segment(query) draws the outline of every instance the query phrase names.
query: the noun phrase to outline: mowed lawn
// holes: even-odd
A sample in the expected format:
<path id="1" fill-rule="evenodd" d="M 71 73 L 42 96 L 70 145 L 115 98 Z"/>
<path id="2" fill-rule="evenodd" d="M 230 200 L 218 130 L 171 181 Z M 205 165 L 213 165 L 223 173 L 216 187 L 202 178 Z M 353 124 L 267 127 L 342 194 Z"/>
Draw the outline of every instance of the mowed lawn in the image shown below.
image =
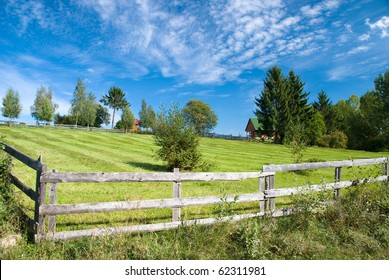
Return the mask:
<path id="1" fill-rule="evenodd" d="M 0 126 L 0 136 L 6 136 L 3 141 L 33 158 L 37 158 L 41 155 L 45 164 L 52 170 L 60 172 L 167 172 L 163 162 L 155 158 L 155 151 L 159 148 L 154 145 L 153 136 L 137 134 L 121 134 L 102 132 L 92 132 L 66 129 L 10 127 Z M 275 164 L 292 163 L 291 151 L 287 146 L 217 139 L 202 138 L 200 147 L 205 161 L 209 163 L 209 172 L 239 172 L 260 171 L 265 164 Z M 58 204 L 164 198 L 172 198 L 172 183 L 107 183 L 101 184 L 70 183 L 58 185 Z M 171 220 L 171 209 L 158 209 L 156 210 L 85 214 L 58 216 L 58 230 L 79 229 L 140 223 L 151 223 Z M 182 197 L 252 193 L 258 191 L 258 179 L 251 179 L 237 182 L 221 182 L 183 183 Z M 389 155 L 388 153 L 375 153 L 360 151 L 330 149 L 312 147 L 305 150 L 303 161 L 327 161 L 381 157 Z M 276 175 L 276 187 L 279 188 L 333 181 L 334 169 L 324 169 L 297 173 L 280 173 Z M 182 215 L 187 219 L 214 216 L 220 209 L 214 206 L 205 207 L 187 207 L 182 210 Z M 378 175 L 382 170 L 380 166 L 363 168 L 345 168 L 341 176 L 346 179 Z M 35 183 L 35 173 L 14 159 L 13 173 L 29 186 L 33 187 Z M 235 212 L 257 212 L 258 203 L 234 204 Z M 25 200 L 26 211 L 32 216 L 33 204 Z M 288 200 L 279 198 L 278 205 L 287 204 Z"/>

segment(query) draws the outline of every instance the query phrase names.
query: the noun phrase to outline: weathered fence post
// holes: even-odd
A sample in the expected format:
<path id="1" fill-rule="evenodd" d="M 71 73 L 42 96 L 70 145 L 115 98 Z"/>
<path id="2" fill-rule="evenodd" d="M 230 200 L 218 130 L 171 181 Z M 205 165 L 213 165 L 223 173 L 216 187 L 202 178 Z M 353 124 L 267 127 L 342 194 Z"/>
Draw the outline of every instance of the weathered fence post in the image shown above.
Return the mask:
<path id="1" fill-rule="evenodd" d="M 181 198 L 181 183 L 179 180 L 175 180 L 173 184 L 173 198 Z M 182 220 L 181 219 L 181 208 L 179 207 L 176 207 L 172 208 L 172 220 L 173 222 Z M 174 168 L 174 173 L 178 174 L 179 172 L 179 168 Z"/>
<path id="2" fill-rule="evenodd" d="M 269 190 L 273 190 L 274 188 L 275 175 L 271 175 L 270 177 L 269 175 L 269 184 L 268 188 Z M 272 215 L 275 211 L 275 198 L 273 197 L 274 198 L 270 198 L 269 203 L 270 204 L 269 207 Z"/>
<path id="3" fill-rule="evenodd" d="M 42 156 L 39 156 L 38 161 L 41 165 L 40 166 L 37 170 L 36 177 L 36 196 L 35 207 L 34 220 L 36 228 L 35 231 L 38 236 L 40 235 L 44 235 L 45 231 L 45 215 L 42 215 L 39 210 L 40 206 L 46 204 L 46 183 L 42 183 L 40 179 L 42 174 L 44 174 L 47 170 L 47 165 L 43 165 L 42 162 Z"/>
<path id="4" fill-rule="evenodd" d="M 341 180 L 341 175 L 342 167 L 335 167 L 335 182 L 340 182 Z M 334 199 L 337 200 L 339 198 L 340 194 L 340 189 L 335 189 L 334 192 Z"/>
<path id="5" fill-rule="evenodd" d="M 388 176 L 388 167 L 389 157 L 388 157 L 386 161 L 386 162 L 383 163 L 383 174 L 384 176 Z M 389 177 L 387 177 L 386 183 L 388 184 L 389 182 Z"/>
<path id="6" fill-rule="evenodd" d="M 50 184 L 49 195 L 49 205 L 53 205 L 57 204 L 57 183 L 52 183 Z M 48 232 L 53 233 L 53 235 L 56 231 L 56 215 L 51 215 L 53 216 L 48 216 Z M 54 173 L 57 171 L 55 170 L 51 171 Z"/>
<path id="7" fill-rule="evenodd" d="M 260 177 L 259 180 L 259 186 L 260 200 L 259 204 L 260 208 L 260 212 L 264 214 L 266 213 L 267 205 L 267 200 L 265 200 L 265 185 L 266 185 L 265 181 L 265 177 Z"/>

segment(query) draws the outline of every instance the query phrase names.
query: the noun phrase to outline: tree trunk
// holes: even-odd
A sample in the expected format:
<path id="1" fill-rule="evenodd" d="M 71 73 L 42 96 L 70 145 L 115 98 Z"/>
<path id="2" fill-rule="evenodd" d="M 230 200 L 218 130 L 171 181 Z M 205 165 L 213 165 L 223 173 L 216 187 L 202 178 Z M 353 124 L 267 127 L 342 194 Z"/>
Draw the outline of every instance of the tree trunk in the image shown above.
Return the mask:
<path id="1" fill-rule="evenodd" d="M 112 120 L 112 125 L 111 129 L 115 128 L 114 127 L 114 123 L 115 113 L 116 109 L 114 107 L 113 111 Z"/>

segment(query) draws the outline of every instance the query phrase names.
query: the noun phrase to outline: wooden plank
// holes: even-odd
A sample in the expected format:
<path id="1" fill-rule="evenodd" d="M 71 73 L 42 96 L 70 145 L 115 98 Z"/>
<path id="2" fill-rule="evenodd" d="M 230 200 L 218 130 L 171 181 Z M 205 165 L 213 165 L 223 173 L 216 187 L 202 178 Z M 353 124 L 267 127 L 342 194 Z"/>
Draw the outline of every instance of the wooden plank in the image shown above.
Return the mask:
<path id="1" fill-rule="evenodd" d="M 177 174 L 173 173 L 153 172 L 137 172 L 105 173 L 103 172 L 87 173 L 63 172 L 51 173 L 53 172 L 42 175 L 41 182 L 52 183 L 79 182 L 153 182 L 196 181 L 228 181 L 243 180 L 251 178 L 255 178 L 268 176 L 275 173 L 251 172 L 236 172 L 214 173 L 207 172 L 191 173 L 185 173 L 181 172 Z"/>
<path id="2" fill-rule="evenodd" d="M 269 176 L 269 191 L 273 190 L 274 189 L 275 189 L 274 183 L 275 185 L 274 179 L 275 181 L 275 176 L 273 175 L 271 176 Z M 270 198 L 269 203 L 269 208 L 271 212 L 274 212 L 275 210 L 275 198 Z"/>
<path id="3" fill-rule="evenodd" d="M 259 189 L 260 201 L 259 205 L 260 207 L 260 211 L 261 213 L 265 213 L 266 211 L 266 204 L 267 204 L 265 200 L 265 178 L 261 177 L 263 178 L 259 178 Z"/>
<path id="4" fill-rule="evenodd" d="M 37 199 L 37 195 L 35 191 L 30 188 L 23 183 L 16 177 L 14 175 L 10 174 L 11 179 L 11 183 L 15 185 L 18 188 L 30 198 L 35 201 Z"/>
<path id="5" fill-rule="evenodd" d="M 57 203 L 57 183 L 52 183 L 50 184 L 49 197 L 49 205 L 56 205 Z M 54 233 L 56 230 L 56 217 L 55 215 L 52 215 L 48 216 L 48 231 L 52 233 Z M 53 172 L 56 172 L 54 169 Z"/>
<path id="6" fill-rule="evenodd" d="M 388 158 L 382 157 L 380 158 L 367 159 L 353 160 L 338 161 L 328 162 L 320 162 L 310 163 L 294 164 L 272 165 L 266 165 L 262 167 L 263 172 L 273 172 L 292 171 L 305 170 L 323 168 L 345 167 L 348 166 L 358 166 L 363 165 L 380 164 L 386 162 Z"/>
<path id="7" fill-rule="evenodd" d="M 341 181 L 342 167 L 335 167 L 335 173 L 334 178 L 335 176 L 335 182 L 339 182 Z M 335 200 L 339 199 L 340 195 L 340 188 L 338 188 L 334 190 L 334 198 Z"/>
<path id="8" fill-rule="evenodd" d="M 40 208 L 40 213 L 47 215 L 72 214 L 81 213 L 102 212 L 106 212 L 130 210 L 150 209 L 159 208 L 168 208 L 205 205 L 212 204 L 217 204 L 225 202 L 233 202 L 235 198 L 235 195 L 229 195 L 225 197 L 219 196 L 198 197 L 188 198 L 157 199 L 155 200 L 138 200 L 132 201 L 110 202 L 91 203 L 71 204 L 47 205 L 42 205 Z M 244 202 L 259 201 L 264 196 L 258 193 L 251 194 L 245 194 L 239 195 L 237 202 Z"/>
<path id="9" fill-rule="evenodd" d="M 173 198 L 176 199 L 180 199 L 181 197 L 182 187 L 182 183 L 179 181 L 175 181 L 173 184 Z M 181 208 L 179 207 L 176 207 L 172 208 L 172 220 L 173 222 L 180 221 L 181 219 Z M 178 172 L 179 174 L 179 168 L 174 168 L 174 172 L 176 176 Z"/>
<path id="10" fill-rule="evenodd" d="M 39 160 L 35 160 L 26 155 L 12 147 L 2 142 L 0 142 L 3 146 L 4 144 L 4 151 L 11 155 L 12 156 L 17 159 L 31 168 L 35 170 L 39 170 L 42 166 L 43 165 Z"/>
<path id="11" fill-rule="evenodd" d="M 59 232 L 52 234 L 48 234 L 44 236 L 40 235 L 36 235 L 36 240 L 47 240 L 58 241 L 82 238 L 84 237 L 101 236 L 110 236 L 120 234 L 125 234 L 141 232 L 153 232 L 173 229 L 177 228 L 181 226 L 202 225 L 210 225 L 226 221 L 235 222 L 245 219 L 259 217 L 263 216 L 263 213 L 255 213 L 251 214 L 247 214 L 237 215 L 231 217 L 213 218 L 190 220 L 182 222 L 181 221 L 164 223 L 150 224 L 118 227 L 108 228 L 93 229 L 70 231 Z"/>
<path id="12" fill-rule="evenodd" d="M 294 188 L 288 188 L 269 190 L 265 191 L 265 197 L 269 198 L 274 197 L 286 196 L 295 195 L 312 191 L 318 192 L 316 191 L 332 190 L 350 187 L 351 186 L 356 186 L 360 184 L 366 184 L 376 182 L 381 182 L 387 180 L 389 176 L 380 176 L 375 178 L 368 178 L 351 181 L 344 181 L 326 184 L 324 185 L 318 185 L 302 186 Z"/>
<path id="13" fill-rule="evenodd" d="M 43 235 L 45 231 L 45 215 L 42 213 L 40 213 L 40 207 L 45 205 L 46 203 L 46 183 L 42 182 L 41 181 L 41 175 L 45 173 L 47 170 L 47 165 L 42 165 L 41 169 L 37 171 L 36 180 L 36 187 L 37 199 L 35 203 L 35 216 L 34 218 L 36 223 L 37 229 L 36 228 L 38 236 L 39 235 Z M 42 157 L 39 157 L 39 161 L 42 162 Z"/>

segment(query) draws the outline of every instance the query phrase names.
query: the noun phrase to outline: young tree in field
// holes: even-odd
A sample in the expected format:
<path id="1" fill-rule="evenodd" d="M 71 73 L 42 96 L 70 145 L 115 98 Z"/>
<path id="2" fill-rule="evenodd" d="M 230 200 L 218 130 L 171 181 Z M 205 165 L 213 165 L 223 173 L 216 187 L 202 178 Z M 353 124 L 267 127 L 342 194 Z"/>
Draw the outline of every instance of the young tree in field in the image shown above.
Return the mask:
<path id="1" fill-rule="evenodd" d="M 192 124 L 199 135 L 203 135 L 207 133 L 213 129 L 217 124 L 217 116 L 214 112 L 209 105 L 199 100 L 190 100 L 186 105 L 183 110 L 184 117 L 186 118 L 188 122 Z"/>
<path id="2" fill-rule="evenodd" d="M 156 115 L 152 107 L 147 105 L 146 101 L 143 98 L 142 100 L 142 104 L 141 109 L 139 113 L 139 126 L 147 130 L 154 127 Z"/>
<path id="3" fill-rule="evenodd" d="M 80 117 L 80 121 L 88 127 L 93 125 L 95 122 L 96 117 L 96 113 L 97 109 L 95 103 L 95 96 L 90 91 L 86 97 L 86 98 L 83 104 Z"/>
<path id="4" fill-rule="evenodd" d="M 76 127 L 77 125 L 81 119 L 84 109 L 85 103 L 87 99 L 86 87 L 84 83 L 79 79 L 78 80 L 73 94 L 73 98 L 71 103 L 70 114 L 74 118 L 75 122 Z"/>
<path id="5" fill-rule="evenodd" d="M 13 90 L 11 87 L 10 89 L 8 89 L 5 96 L 2 101 L 3 107 L 1 110 L 3 116 L 9 118 L 9 124 L 11 124 L 12 119 L 14 119 L 18 118 L 22 110 L 22 107 L 20 103 L 19 96 L 18 92 Z"/>
<path id="6" fill-rule="evenodd" d="M 96 115 L 94 127 L 100 127 L 103 125 L 101 124 L 109 125 L 110 123 L 110 117 L 111 117 L 109 113 L 108 108 L 96 103 L 95 105 L 96 109 Z"/>
<path id="7" fill-rule="evenodd" d="M 171 108 L 167 111 L 162 107 L 161 110 L 157 115 L 155 128 L 154 129 L 154 137 L 155 143 L 159 148 L 156 153 L 159 158 L 167 163 L 169 169 L 178 168 L 186 170 L 192 170 L 202 164 L 201 159 L 201 154 L 199 150 L 200 139 L 193 126 L 184 117 L 181 109 L 179 109 L 177 105 L 173 104 Z"/>
<path id="8" fill-rule="evenodd" d="M 125 131 L 125 133 L 127 133 L 131 130 L 133 129 L 135 122 L 135 118 L 129 106 L 126 106 L 122 111 L 122 116 L 120 122 L 120 123 L 118 126 L 118 128 L 126 130 Z"/>
<path id="9" fill-rule="evenodd" d="M 30 108 L 32 117 L 36 119 L 38 121 L 47 122 L 51 122 L 53 119 L 54 113 L 56 109 L 58 106 L 57 104 L 53 103 L 52 99 L 53 97 L 53 93 L 51 89 L 46 89 L 45 87 L 41 86 L 37 91 L 35 101 L 34 99 L 34 103 Z"/>
<path id="10" fill-rule="evenodd" d="M 114 127 L 115 112 L 118 110 L 126 107 L 131 105 L 126 101 L 125 97 L 125 93 L 118 87 L 113 86 L 109 89 L 108 94 L 105 94 L 100 101 L 101 102 L 108 107 L 113 109 L 112 120 L 112 130 Z"/>

